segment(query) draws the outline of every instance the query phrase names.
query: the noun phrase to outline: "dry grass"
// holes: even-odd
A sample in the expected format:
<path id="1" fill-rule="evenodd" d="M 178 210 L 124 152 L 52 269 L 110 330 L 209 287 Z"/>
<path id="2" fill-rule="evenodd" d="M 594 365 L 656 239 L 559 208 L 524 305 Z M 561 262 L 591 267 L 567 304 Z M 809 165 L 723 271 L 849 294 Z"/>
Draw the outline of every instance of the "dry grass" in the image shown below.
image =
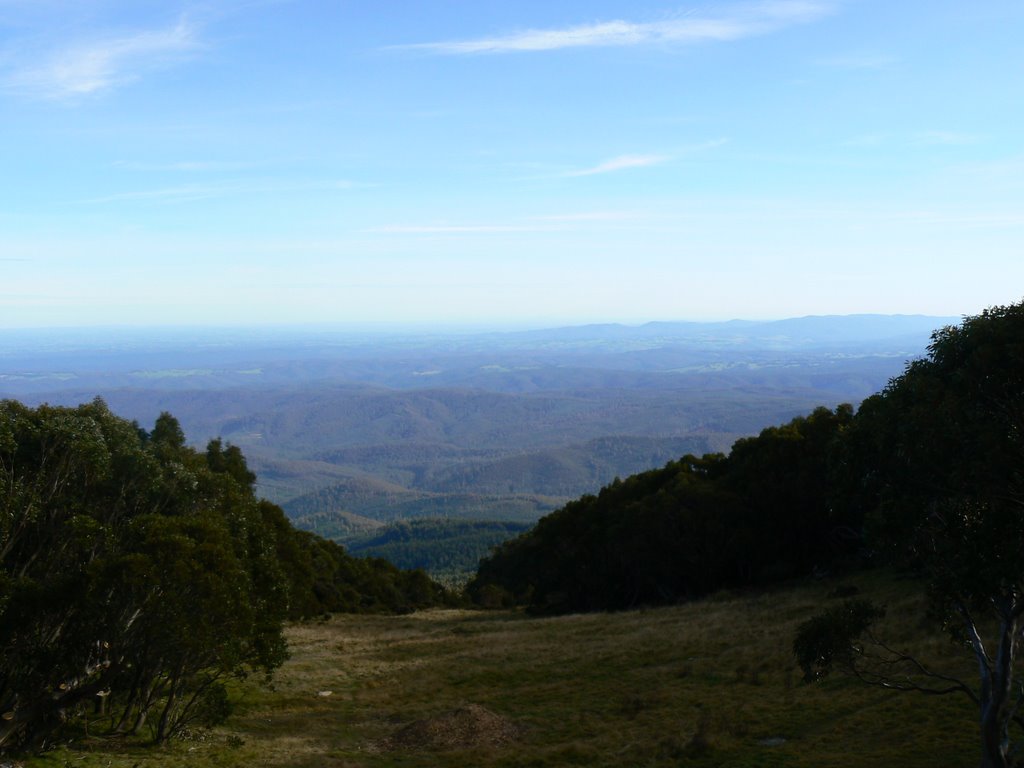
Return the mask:
<path id="1" fill-rule="evenodd" d="M 118 768 L 161 766 L 480 766 L 834 766 L 967 766 L 976 764 L 974 712 L 961 701 L 890 693 L 838 679 L 802 686 L 790 652 L 795 626 L 818 608 L 836 584 L 816 584 L 765 594 L 725 595 L 691 605 L 645 611 L 532 619 L 518 614 L 436 611 L 402 617 L 337 617 L 328 622 L 291 628 L 292 660 L 280 671 L 272 691 L 252 683 L 240 688 L 241 702 L 232 722 L 203 741 L 177 743 L 168 749 L 112 748 L 106 744 L 79 744 L 33 761 L 28 766 L 108 766 Z M 918 624 L 920 606 L 892 576 L 876 575 L 854 579 L 861 589 L 890 605 L 887 632 L 924 654 L 972 675 L 971 663 L 954 654 L 944 638 Z M 470 736 L 452 742 L 404 740 L 398 735 L 418 720 L 426 731 L 456 727 Z M 474 732 L 500 724 L 515 738 L 473 738 Z M 445 725 L 458 712 L 477 712 L 478 720 Z"/>

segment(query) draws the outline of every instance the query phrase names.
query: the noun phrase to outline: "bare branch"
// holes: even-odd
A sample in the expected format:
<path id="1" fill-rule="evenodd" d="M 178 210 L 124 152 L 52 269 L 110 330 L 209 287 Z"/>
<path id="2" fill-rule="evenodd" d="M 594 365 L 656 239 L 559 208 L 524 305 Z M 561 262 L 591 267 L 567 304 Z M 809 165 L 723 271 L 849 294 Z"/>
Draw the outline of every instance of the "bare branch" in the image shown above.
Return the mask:
<path id="1" fill-rule="evenodd" d="M 942 695 L 959 692 L 965 695 L 975 704 L 979 704 L 978 696 L 970 686 L 959 678 L 932 670 L 914 656 L 892 648 L 869 632 L 868 637 L 873 645 L 881 649 L 886 655 L 873 654 L 864 649 L 860 649 L 859 656 L 878 669 L 878 672 L 858 667 L 855 662 L 851 664 L 851 672 L 863 682 L 893 690 L 912 691 L 935 695 Z M 950 684 L 944 687 L 935 687 L 915 682 L 910 674 L 899 675 L 896 668 L 901 665 L 908 666 L 920 676 Z"/>

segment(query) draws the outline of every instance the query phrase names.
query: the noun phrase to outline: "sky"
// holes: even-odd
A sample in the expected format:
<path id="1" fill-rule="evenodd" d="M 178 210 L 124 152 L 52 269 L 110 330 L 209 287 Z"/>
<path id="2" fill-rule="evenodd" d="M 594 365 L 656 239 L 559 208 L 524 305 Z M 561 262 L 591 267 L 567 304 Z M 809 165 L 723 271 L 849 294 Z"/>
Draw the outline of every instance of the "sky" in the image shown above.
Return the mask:
<path id="1" fill-rule="evenodd" d="M 777 0 L 726 2 L 580 0 L 0 0 L 0 328 L 129 325 L 236 325 L 286 323 L 520 325 L 667 320 L 771 319 L 816 314 L 889 313 L 959 316 L 1024 299 L 1024 4 L 1016 0 Z"/>

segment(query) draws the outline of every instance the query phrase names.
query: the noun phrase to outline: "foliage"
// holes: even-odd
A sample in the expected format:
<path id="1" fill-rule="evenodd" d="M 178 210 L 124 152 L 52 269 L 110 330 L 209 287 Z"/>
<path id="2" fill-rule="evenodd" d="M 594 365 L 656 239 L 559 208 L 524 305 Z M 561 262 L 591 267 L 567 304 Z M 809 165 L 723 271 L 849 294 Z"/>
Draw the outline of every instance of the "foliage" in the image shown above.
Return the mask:
<path id="1" fill-rule="evenodd" d="M 475 493 L 440 493 L 405 489 L 392 485 L 359 478 L 324 487 L 290 500 L 282 505 L 296 526 L 345 543 L 349 539 L 384 521 L 442 517 L 452 519 L 491 520 L 495 519 L 531 522 L 557 506 L 553 499 L 529 494 L 482 495 Z"/>
<path id="2" fill-rule="evenodd" d="M 839 562 L 856 544 L 860 522 L 856 513 L 833 505 L 829 496 L 828 455 L 853 416 L 849 405 L 831 411 L 822 407 L 781 427 L 765 429 L 759 436 L 738 441 L 730 455 L 686 456 L 663 467 L 611 483 L 594 496 L 585 496 L 542 519 L 535 528 L 498 548 L 481 566 L 468 591 L 478 601 L 494 603 L 499 592 L 543 612 L 620 609 L 636 605 L 665 603 L 704 595 L 724 587 L 769 583 Z"/>
<path id="3" fill-rule="evenodd" d="M 285 578 L 273 553 L 273 535 L 263 527 L 242 454 L 213 441 L 204 455 L 186 447 L 178 422 L 164 413 L 149 434 L 111 414 L 101 400 L 73 409 L 42 406 L 34 411 L 8 400 L 0 405 L 0 695 L 0 747 L 38 747 L 88 702 L 112 713 L 112 730 L 137 732 L 153 715 L 153 738 L 161 742 L 188 723 L 196 707 L 221 680 L 256 670 L 270 672 L 286 658 L 281 626 L 287 609 Z"/>
<path id="4" fill-rule="evenodd" d="M 299 531 L 295 534 L 310 559 L 315 612 L 376 613 L 405 613 L 428 607 L 456 603 L 456 597 L 443 587 L 435 582 L 421 569 L 403 570 L 382 558 L 363 558 L 349 555 L 341 545 L 307 532 Z"/>
<path id="5" fill-rule="evenodd" d="M 421 568 L 435 577 L 446 576 L 465 578 L 475 572 L 480 559 L 488 554 L 492 548 L 525 531 L 529 526 L 524 523 L 435 519 L 394 522 L 370 535 L 347 541 L 347 550 L 351 555 L 383 558 L 401 568 Z"/>
<path id="6" fill-rule="evenodd" d="M 876 621 L 884 616 L 884 610 L 865 600 L 849 600 L 805 621 L 798 627 L 793 646 L 795 656 L 804 674 L 805 683 L 824 678 L 835 665 L 848 672 L 856 668 L 857 657 L 862 651 L 858 643 Z"/>

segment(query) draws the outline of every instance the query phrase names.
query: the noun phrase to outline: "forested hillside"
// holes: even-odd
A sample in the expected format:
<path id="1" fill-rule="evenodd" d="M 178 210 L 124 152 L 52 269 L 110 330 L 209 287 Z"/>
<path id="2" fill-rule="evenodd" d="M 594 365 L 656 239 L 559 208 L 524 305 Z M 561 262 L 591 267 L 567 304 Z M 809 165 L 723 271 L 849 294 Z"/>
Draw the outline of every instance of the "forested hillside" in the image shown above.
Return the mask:
<path id="1" fill-rule="evenodd" d="M 525 523 L 437 519 L 420 519 L 394 523 L 377 530 L 371 534 L 349 538 L 346 543 L 347 552 L 355 556 L 383 558 L 401 568 L 410 569 L 423 569 L 442 582 L 462 584 L 474 573 L 481 558 L 489 554 L 494 547 L 523 532 L 531 526 Z"/>
<path id="2" fill-rule="evenodd" d="M 506 543 L 482 563 L 468 590 L 482 603 L 526 604 L 540 612 L 616 609 L 697 597 L 725 587 L 759 585 L 888 556 L 905 548 L 918 510 L 929 505 L 955 506 L 982 492 L 981 499 L 969 503 L 991 515 L 1022 498 L 1018 469 L 1024 462 L 1022 410 L 1024 406 L 1024 305 L 1010 305 L 935 331 L 926 357 L 912 361 L 882 391 L 866 399 L 858 411 L 846 403 L 833 409 L 823 407 L 735 442 L 728 453 L 688 454 L 661 467 L 611 482 L 594 495 L 584 495 L 541 519 L 533 529 Z M 1002 531 L 1018 530 L 1011 510 Z"/>
<path id="3" fill-rule="evenodd" d="M 449 493 L 418 491 L 368 478 L 353 478 L 296 498 L 282 505 L 298 527 L 311 530 L 326 530 L 319 527 L 336 518 L 343 524 L 350 514 L 383 522 L 424 517 L 445 517 L 453 519 L 487 519 L 491 517 L 505 520 L 532 521 L 556 507 L 562 498 L 522 494 L 503 493 L 491 495 L 472 493 Z"/>
<path id="4" fill-rule="evenodd" d="M 826 567 L 857 552 L 862 521 L 856 508 L 831 504 L 827 459 L 835 439 L 852 421 L 852 408 L 843 405 L 834 411 L 822 408 L 779 427 L 767 428 L 757 437 L 738 441 L 730 454 L 688 455 L 657 470 L 641 473 L 606 486 L 596 495 L 587 495 L 540 520 L 529 532 L 507 543 L 482 564 L 469 590 L 482 602 L 527 602 L 534 610 L 550 612 L 614 609 L 698 597 L 724 587 L 763 583 L 808 573 L 816 566 Z"/>
<path id="5" fill-rule="evenodd" d="M 1017 764 L 1013 744 L 1024 729 L 1020 655 L 1024 632 L 1024 303 L 994 308 L 934 332 L 927 357 L 913 361 L 855 413 L 853 407 L 825 408 L 736 442 L 728 455 L 687 456 L 662 468 L 617 481 L 554 512 L 483 561 L 469 591 L 481 605 L 525 604 L 535 612 L 593 611 L 686 600 L 728 587 L 759 587 L 785 579 L 853 567 L 871 560 L 908 568 L 929 600 L 928 621 L 974 661 L 977 677 L 934 668 L 877 631 L 886 609 L 859 598 L 845 601 L 800 624 L 793 648 L 809 683 L 838 670 L 864 682 L 891 690 L 962 696 L 974 706 L 979 721 L 983 768 L 1007 768 Z"/>

